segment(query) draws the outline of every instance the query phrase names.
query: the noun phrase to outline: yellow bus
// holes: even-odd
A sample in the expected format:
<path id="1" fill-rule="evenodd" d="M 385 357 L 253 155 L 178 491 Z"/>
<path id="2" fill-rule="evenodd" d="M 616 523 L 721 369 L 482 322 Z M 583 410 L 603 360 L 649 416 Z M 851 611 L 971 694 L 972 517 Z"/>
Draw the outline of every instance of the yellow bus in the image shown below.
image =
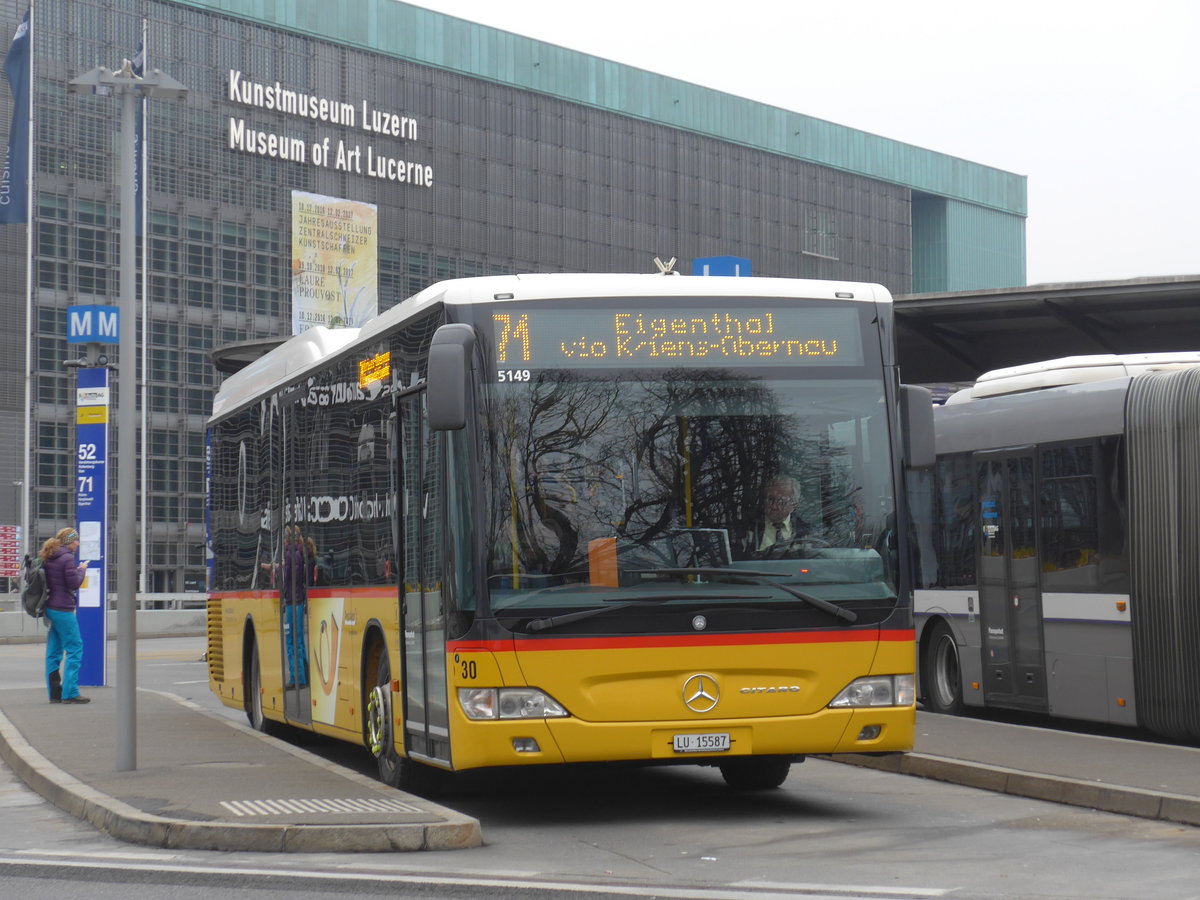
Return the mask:
<path id="1" fill-rule="evenodd" d="M 377 758 L 381 779 L 406 790 L 431 791 L 446 773 L 485 767 L 612 761 L 715 765 L 733 788 L 776 787 L 807 753 L 904 751 L 913 741 L 915 650 L 903 495 L 904 469 L 932 463 L 932 415 L 928 392 L 900 384 L 894 356 L 891 297 L 880 285 L 779 279 L 621 275 L 522 275 L 446 281 L 405 300 L 358 329 L 314 328 L 284 343 L 222 383 L 209 425 L 209 672 L 212 691 L 264 731 L 282 723 L 362 744 Z"/>

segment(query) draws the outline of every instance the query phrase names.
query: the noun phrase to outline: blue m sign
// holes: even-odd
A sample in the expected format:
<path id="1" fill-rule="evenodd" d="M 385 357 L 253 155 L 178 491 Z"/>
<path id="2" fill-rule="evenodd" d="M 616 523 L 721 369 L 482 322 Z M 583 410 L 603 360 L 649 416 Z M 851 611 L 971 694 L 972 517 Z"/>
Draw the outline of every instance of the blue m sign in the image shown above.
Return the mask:
<path id="1" fill-rule="evenodd" d="M 68 330 L 67 339 L 68 343 L 105 343 L 114 344 L 119 343 L 119 308 L 115 306 L 95 305 L 77 305 L 68 307 Z"/>

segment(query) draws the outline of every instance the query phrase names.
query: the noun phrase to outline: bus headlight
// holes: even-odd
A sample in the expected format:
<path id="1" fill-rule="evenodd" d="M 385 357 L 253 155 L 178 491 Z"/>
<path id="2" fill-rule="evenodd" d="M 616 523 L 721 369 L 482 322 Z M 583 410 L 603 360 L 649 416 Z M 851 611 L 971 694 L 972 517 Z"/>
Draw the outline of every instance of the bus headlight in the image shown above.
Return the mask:
<path id="1" fill-rule="evenodd" d="M 911 674 L 888 676 L 872 676 L 859 678 L 852 682 L 839 693 L 828 706 L 834 708 L 844 708 L 908 706 L 915 702 L 915 676 Z"/>
<path id="2" fill-rule="evenodd" d="M 459 688 L 458 693 L 460 704 L 468 718 L 475 720 L 500 719 L 532 719 L 570 716 L 568 712 L 553 698 L 541 691 L 533 688 Z"/>

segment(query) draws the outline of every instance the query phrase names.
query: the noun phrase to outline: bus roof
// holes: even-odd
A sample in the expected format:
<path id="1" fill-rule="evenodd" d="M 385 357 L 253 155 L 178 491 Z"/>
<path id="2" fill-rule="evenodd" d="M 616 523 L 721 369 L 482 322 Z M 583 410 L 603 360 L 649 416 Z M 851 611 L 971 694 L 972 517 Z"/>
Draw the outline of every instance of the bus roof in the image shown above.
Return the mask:
<path id="1" fill-rule="evenodd" d="M 994 370 L 981 375 L 972 387 L 961 389 L 946 400 L 947 405 L 968 402 L 973 400 L 1131 376 L 1146 372 L 1163 371 L 1200 366 L 1200 352 L 1164 352 L 1124 355 L 1111 354 L 1067 357 Z"/>
<path id="2" fill-rule="evenodd" d="M 237 409 L 265 392 L 281 387 L 330 357 L 349 350 L 355 343 L 365 344 L 435 304 L 461 305 L 485 302 L 534 302 L 557 299 L 725 296 L 729 297 L 819 299 L 891 303 L 891 294 L 880 284 L 797 279 L 705 276 L 670 277 L 659 274 L 561 274 L 555 273 L 493 276 L 447 280 L 435 284 L 364 323 L 361 328 L 328 329 L 319 325 L 290 339 L 225 379 L 215 395 L 211 419 Z"/>
<path id="3" fill-rule="evenodd" d="M 216 418 L 225 412 L 238 408 L 270 387 L 280 386 L 292 376 L 316 364 L 353 343 L 359 335 L 359 329 L 351 328 L 330 329 L 323 326 L 315 326 L 280 345 L 224 380 L 214 398 L 212 417 Z"/>

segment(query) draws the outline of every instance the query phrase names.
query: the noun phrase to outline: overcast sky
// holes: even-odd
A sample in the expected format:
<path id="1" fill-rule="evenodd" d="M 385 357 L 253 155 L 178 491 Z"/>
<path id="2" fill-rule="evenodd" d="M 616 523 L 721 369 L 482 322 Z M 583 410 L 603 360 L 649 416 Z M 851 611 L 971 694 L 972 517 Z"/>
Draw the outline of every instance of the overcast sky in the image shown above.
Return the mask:
<path id="1" fill-rule="evenodd" d="M 1099 280 L 1200 273 L 1200 0 L 1142 0 L 1134 4 L 1101 0 L 1008 0 L 1003 4 L 962 0 L 722 0 L 606 0 L 594 4 L 552 0 L 415 0 L 427 8 L 1028 176 L 1028 283 Z"/>

